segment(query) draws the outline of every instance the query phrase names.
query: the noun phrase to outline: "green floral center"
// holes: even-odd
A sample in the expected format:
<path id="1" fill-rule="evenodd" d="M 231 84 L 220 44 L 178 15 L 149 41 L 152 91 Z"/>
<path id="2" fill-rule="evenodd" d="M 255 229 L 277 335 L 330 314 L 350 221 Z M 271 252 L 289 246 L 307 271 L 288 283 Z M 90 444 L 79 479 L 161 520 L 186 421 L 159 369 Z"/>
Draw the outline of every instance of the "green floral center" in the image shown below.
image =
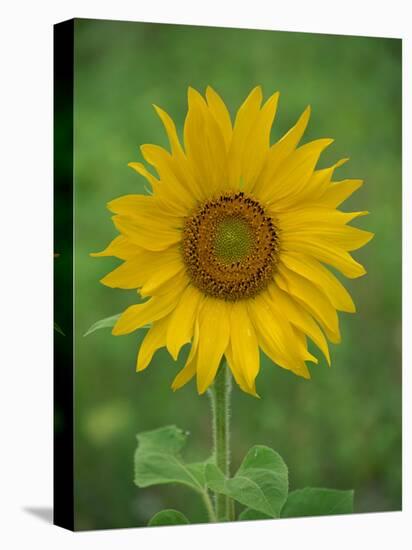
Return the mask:
<path id="1" fill-rule="evenodd" d="M 222 220 L 216 227 L 215 244 L 214 242 L 216 256 L 223 262 L 228 264 L 241 261 L 252 252 L 254 243 L 253 233 L 249 225 L 245 220 L 234 217 L 230 217 Z"/>

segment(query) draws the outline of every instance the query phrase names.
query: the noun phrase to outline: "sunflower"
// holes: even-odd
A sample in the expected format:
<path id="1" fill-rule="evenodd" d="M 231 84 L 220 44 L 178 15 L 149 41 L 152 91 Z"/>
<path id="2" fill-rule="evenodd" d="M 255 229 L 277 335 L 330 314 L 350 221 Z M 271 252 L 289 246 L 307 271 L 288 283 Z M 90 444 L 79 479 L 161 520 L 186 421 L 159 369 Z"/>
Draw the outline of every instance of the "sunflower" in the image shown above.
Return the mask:
<path id="1" fill-rule="evenodd" d="M 119 234 L 99 256 L 115 256 L 124 262 L 100 281 L 111 288 L 136 289 L 146 301 L 129 306 L 120 316 L 113 329 L 113 335 L 129 334 L 147 324 L 151 325 L 138 351 L 137 371 L 145 370 L 157 349 L 165 346 L 176 361 L 183 345 L 192 344 L 186 363 L 172 383 L 174 391 L 196 376 L 198 393 L 203 394 L 212 383 L 222 360 L 226 360 L 236 382 L 243 391 L 257 396 L 255 382 L 260 366 L 260 349 L 278 366 L 310 379 L 307 362 L 317 363 L 318 359 L 308 351 L 307 337 L 319 348 L 330 366 L 328 342 L 339 343 L 341 339 L 337 311 L 355 313 L 355 305 L 346 289 L 325 265 L 330 266 L 349 278 L 361 277 L 366 271 L 349 253 L 367 244 L 374 234 L 348 225 L 351 221 L 367 212 L 342 212 L 336 208 L 363 184 L 358 178 L 332 182 L 334 170 L 349 159 L 343 159 L 328 168 L 316 169 L 320 154 L 332 143 L 333 139 L 320 139 L 298 146 L 310 118 L 310 106 L 305 110 L 296 123 L 280 140 L 271 145 L 270 136 L 279 98 L 278 91 L 263 103 L 260 86 L 253 89 L 239 109 L 233 124 L 225 103 L 210 86 L 204 97 L 192 87 L 188 91 L 188 112 L 185 120 L 182 145 L 171 117 L 159 107 L 154 107 L 164 126 L 170 145 L 170 152 L 157 145 L 141 145 L 144 160 L 155 169 L 156 176 L 138 161 L 128 165 L 149 182 L 152 191 L 149 195 L 131 194 L 112 200 L 108 206 Z"/>

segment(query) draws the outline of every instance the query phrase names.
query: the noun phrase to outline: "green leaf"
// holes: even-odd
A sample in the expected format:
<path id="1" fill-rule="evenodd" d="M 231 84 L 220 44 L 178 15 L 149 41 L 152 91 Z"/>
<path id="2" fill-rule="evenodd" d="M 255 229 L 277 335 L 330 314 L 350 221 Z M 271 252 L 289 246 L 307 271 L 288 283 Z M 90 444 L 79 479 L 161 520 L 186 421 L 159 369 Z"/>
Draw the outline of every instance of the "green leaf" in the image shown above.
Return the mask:
<path id="1" fill-rule="evenodd" d="M 306 488 L 291 492 L 281 513 L 281 517 L 293 517 L 316 516 L 332 515 L 353 513 L 353 504 L 354 492 L 351 490 L 335 490 L 319 488 Z"/>
<path id="2" fill-rule="evenodd" d="M 186 465 L 188 469 L 191 473 L 196 479 L 199 484 L 202 488 L 206 488 L 206 480 L 205 473 L 206 465 L 212 461 L 212 457 L 204 462 L 192 463 Z"/>
<path id="3" fill-rule="evenodd" d="M 115 325 L 121 314 L 117 314 L 100 320 L 91 325 L 90 327 L 83 336 L 87 336 L 98 330 L 105 328 L 111 328 Z M 153 325 L 150 323 L 140 328 L 142 329 L 146 329 L 151 327 Z"/>
<path id="4" fill-rule="evenodd" d="M 166 509 L 155 514 L 151 519 L 148 524 L 150 526 L 155 526 L 178 525 L 189 524 L 188 519 L 180 512 L 176 510 L 170 509 Z"/>
<path id="5" fill-rule="evenodd" d="M 54 330 L 64 336 L 65 336 L 65 335 L 62 329 L 61 328 L 58 324 L 59 323 L 54 322 Z"/>
<path id="6" fill-rule="evenodd" d="M 96 322 L 88 329 L 84 335 L 85 336 L 87 336 L 100 329 L 105 328 L 112 328 L 120 317 L 120 313 L 115 315 L 102 319 Z"/>
<path id="7" fill-rule="evenodd" d="M 273 519 L 272 517 L 265 514 L 261 512 L 259 512 L 250 508 L 247 508 L 241 512 L 238 517 L 239 522 L 240 521 L 251 521 L 265 519 Z"/>
<path id="8" fill-rule="evenodd" d="M 136 485 L 140 487 L 146 487 L 157 484 L 174 483 L 180 483 L 188 486 L 199 492 L 205 493 L 205 464 L 201 463 L 185 464 L 181 457 L 180 453 L 186 442 L 187 434 L 175 426 L 167 426 L 151 431 L 143 432 L 137 435 L 138 445 L 135 455 L 135 475 L 134 480 Z"/>
<path id="9" fill-rule="evenodd" d="M 207 463 L 205 472 L 208 487 L 213 491 L 227 495 L 245 506 L 274 518 L 278 517 L 287 497 L 288 489 L 288 471 L 283 459 L 273 450 L 265 446 L 258 445 L 250 449 L 234 477 L 230 479 L 226 478 L 216 465 Z"/>

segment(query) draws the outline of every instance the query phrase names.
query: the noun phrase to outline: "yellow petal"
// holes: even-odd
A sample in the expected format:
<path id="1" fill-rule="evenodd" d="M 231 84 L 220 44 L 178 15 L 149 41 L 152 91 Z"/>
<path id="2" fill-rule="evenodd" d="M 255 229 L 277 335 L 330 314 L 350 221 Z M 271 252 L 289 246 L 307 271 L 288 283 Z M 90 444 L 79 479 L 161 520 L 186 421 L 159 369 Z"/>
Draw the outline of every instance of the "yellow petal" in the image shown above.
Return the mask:
<path id="1" fill-rule="evenodd" d="M 173 283 L 181 272 L 185 269 L 185 267 L 182 261 L 180 254 L 176 254 L 176 256 L 171 258 L 167 261 L 165 260 L 162 264 L 160 269 L 152 274 L 150 278 L 145 282 L 140 291 L 142 296 L 165 294 L 164 288 L 165 284 L 170 281 Z"/>
<path id="2" fill-rule="evenodd" d="M 142 248 L 132 243 L 123 235 L 118 235 L 103 251 L 96 253 L 90 253 L 90 256 L 95 257 L 109 257 L 113 256 L 123 260 L 129 259 L 141 253 Z"/>
<path id="3" fill-rule="evenodd" d="M 166 200 L 172 203 L 180 215 L 186 213 L 188 209 L 193 208 L 196 203 L 196 197 L 192 189 L 188 189 L 184 182 L 179 177 L 179 166 L 174 157 L 163 148 L 159 146 L 151 144 L 143 144 L 140 149 L 145 160 L 155 168 L 159 176 L 160 183 L 156 188 L 155 194 L 162 198 L 163 195 Z"/>
<path id="4" fill-rule="evenodd" d="M 230 332 L 229 315 L 230 307 L 225 301 L 208 298 L 204 301 L 198 314 L 199 330 L 199 337 L 197 363 L 197 387 L 199 395 L 204 393 L 213 381 L 224 353 L 227 348 L 229 342 Z"/>
<path id="5" fill-rule="evenodd" d="M 177 178 L 184 186 L 186 190 L 191 192 L 199 200 L 203 199 L 204 194 L 193 176 L 189 163 L 186 157 L 179 139 L 177 133 L 175 125 L 171 117 L 162 109 L 154 104 L 155 109 L 165 128 L 169 141 L 173 158 L 174 156 L 173 170 Z"/>
<path id="6" fill-rule="evenodd" d="M 262 170 L 268 154 L 270 142 L 270 134 L 277 108 L 279 96 L 279 92 L 275 92 L 266 102 L 263 106 L 246 140 L 242 163 L 242 173 L 243 189 L 249 192 L 253 187 L 255 182 Z"/>
<path id="7" fill-rule="evenodd" d="M 155 352 L 161 347 L 165 346 L 167 329 L 170 318 L 170 314 L 162 319 L 153 323 L 153 326 L 150 328 L 142 342 L 139 349 L 136 366 L 136 370 L 139 371 L 144 370 L 150 363 Z"/>
<path id="8" fill-rule="evenodd" d="M 148 287 L 156 288 L 156 282 L 160 279 L 164 280 L 174 276 L 179 265 L 183 268 L 179 248 L 176 246 L 160 252 L 154 252 L 141 249 L 133 257 L 128 259 L 113 271 L 106 275 L 101 281 L 104 285 L 114 288 L 133 289 L 138 288 L 147 283 Z"/>
<path id="9" fill-rule="evenodd" d="M 185 366 L 177 375 L 173 381 L 172 386 L 173 392 L 179 389 L 188 382 L 195 376 L 196 372 L 196 356 L 191 361 L 187 361 Z"/>
<path id="10" fill-rule="evenodd" d="M 159 180 L 152 174 L 151 174 L 143 164 L 139 162 L 131 162 L 127 164 L 129 165 L 128 166 L 141 175 L 146 178 L 146 179 L 150 184 L 151 185 L 153 190 L 157 189 L 157 188 L 159 184 Z"/>
<path id="11" fill-rule="evenodd" d="M 289 363 L 285 362 L 285 358 L 279 358 L 274 354 L 274 349 L 266 339 L 259 333 L 259 344 L 261 348 L 265 355 L 269 358 L 276 364 L 282 368 L 289 370 L 295 374 L 302 377 L 306 379 L 310 379 L 310 373 L 305 363 L 296 361 Z"/>
<path id="12" fill-rule="evenodd" d="M 260 86 L 256 86 L 250 93 L 239 109 L 236 116 L 231 145 L 229 152 L 228 175 L 228 186 L 234 189 L 239 189 L 241 182 L 242 159 L 247 139 L 259 114 L 262 100 L 262 90 Z"/>
<path id="13" fill-rule="evenodd" d="M 240 370 L 247 382 L 248 387 L 254 388 L 255 383 L 255 379 L 259 371 L 260 365 L 259 350 L 258 343 L 254 327 L 250 319 L 246 303 L 240 301 L 233 304 L 231 312 L 230 323 L 230 334 L 233 362 L 236 366 L 236 370 Z"/>
<path id="14" fill-rule="evenodd" d="M 182 238 L 182 232 L 181 228 L 177 227 L 177 221 L 175 227 L 167 223 L 167 219 L 160 216 L 156 218 L 149 215 L 141 215 L 133 217 L 129 217 L 118 215 L 112 217 L 114 224 L 120 233 L 124 234 L 131 242 L 145 249 L 155 251 L 160 251 L 180 242 Z"/>
<path id="15" fill-rule="evenodd" d="M 180 296 L 190 282 L 189 278 L 183 264 L 179 271 L 173 277 L 164 278 L 160 276 L 157 279 L 156 274 L 153 278 L 153 287 L 150 280 L 138 291 L 142 297 L 153 296 L 162 296 L 168 294 L 175 294 Z"/>
<path id="16" fill-rule="evenodd" d="M 275 280 L 279 287 L 299 300 L 321 325 L 330 340 L 335 343 L 340 343 L 339 320 L 335 309 L 332 305 L 327 297 L 314 285 L 308 280 L 280 264 L 279 265 L 277 274 Z"/>
<path id="17" fill-rule="evenodd" d="M 172 152 L 172 154 L 180 158 L 183 154 L 183 150 L 179 139 L 177 134 L 176 127 L 172 119 L 167 112 L 162 109 L 156 105 L 152 105 L 162 122 L 166 131 L 169 141 Z"/>
<path id="18" fill-rule="evenodd" d="M 276 208 L 280 210 L 290 207 L 305 187 L 313 173 L 322 151 L 332 143 L 333 139 L 319 139 L 308 143 L 300 147 L 286 158 L 275 172 L 266 176 L 263 188 L 259 191 L 258 196 L 262 201 L 271 204 L 276 204 Z"/>
<path id="19" fill-rule="evenodd" d="M 348 179 L 337 182 L 331 183 L 325 191 L 320 200 L 322 204 L 333 208 L 337 207 L 341 204 L 353 193 L 363 185 L 363 180 L 355 179 Z"/>
<path id="20" fill-rule="evenodd" d="M 299 356 L 302 357 L 303 362 L 308 361 L 315 363 L 313 364 L 318 364 L 318 359 L 309 352 L 307 348 L 307 339 L 305 334 L 294 326 L 291 326 L 294 335 L 295 345 Z M 310 373 L 307 368 L 305 363 L 304 371 L 309 374 L 308 378 L 310 378 Z"/>
<path id="21" fill-rule="evenodd" d="M 337 310 L 354 313 L 356 309 L 351 296 L 345 288 L 331 272 L 314 259 L 299 253 L 284 252 L 281 259 L 284 264 L 291 270 L 310 280 L 316 286 L 326 295 L 332 304 Z"/>
<path id="22" fill-rule="evenodd" d="M 167 349 L 176 361 L 180 350 L 183 345 L 191 341 L 193 335 L 195 320 L 197 316 L 198 309 L 203 299 L 203 294 L 198 291 L 195 287 L 189 284 L 181 296 L 180 300 L 172 314 L 167 333 Z"/>
<path id="23" fill-rule="evenodd" d="M 116 214 L 113 218 L 115 221 L 120 220 L 130 221 L 129 222 L 138 226 L 147 226 L 151 225 L 156 228 L 163 231 L 170 230 L 181 230 L 184 224 L 184 219 L 180 216 L 169 216 L 167 212 L 163 211 L 163 209 L 159 207 L 157 201 L 153 201 L 143 207 L 137 208 L 130 214 Z"/>
<path id="24" fill-rule="evenodd" d="M 250 386 L 247 381 L 241 368 L 241 365 L 237 364 L 233 359 L 233 354 L 230 342 L 229 345 L 225 352 L 225 356 L 227 361 L 227 364 L 231 371 L 236 382 L 241 389 L 243 391 L 255 397 L 259 398 L 259 396 L 256 392 L 255 382 Z"/>
<path id="25" fill-rule="evenodd" d="M 185 366 L 177 375 L 172 384 L 173 392 L 180 388 L 193 378 L 196 373 L 197 356 L 199 337 L 199 325 L 196 319 L 195 324 L 193 342 Z"/>
<path id="26" fill-rule="evenodd" d="M 300 117 L 296 124 L 276 143 L 271 147 L 268 155 L 266 168 L 259 179 L 257 180 L 253 189 L 254 193 L 258 196 L 273 179 L 280 166 L 289 155 L 294 151 L 302 136 L 307 126 L 310 115 L 310 107 L 308 106 Z"/>
<path id="27" fill-rule="evenodd" d="M 364 211 L 347 213 L 341 212 L 337 210 L 318 206 L 313 207 L 305 207 L 295 210 L 290 210 L 287 212 L 277 212 L 277 219 L 282 231 L 282 246 L 287 247 L 289 242 L 293 242 L 296 240 L 309 241 L 313 244 L 334 245 L 338 248 L 348 251 L 355 250 L 363 246 L 373 238 L 374 234 L 345 224 L 357 217 L 365 215 L 369 212 Z"/>
<path id="28" fill-rule="evenodd" d="M 225 142 L 226 150 L 228 150 L 230 146 L 232 137 L 232 127 L 231 118 L 229 113 L 225 104 L 217 92 L 212 88 L 209 85 L 206 90 L 206 98 L 209 109 L 216 121 L 219 126 Z"/>
<path id="29" fill-rule="evenodd" d="M 132 305 L 125 310 L 120 317 L 113 328 L 112 333 L 114 335 L 123 335 L 128 334 L 142 327 L 147 324 L 158 320 L 168 315 L 175 306 L 179 296 L 169 295 L 164 296 L 156 296 L 144 303 Z"/>
<path id="30" fill-rule="evenodd" d="M 297 344 L 297 337 L 284 313 L 278 309 L 276 305 L 271 301 L 267 291 L 247 302 L 249 312 L 259 340 L 259 344 L 267 355 L 278 365 L 302 376 L 307 374 L 307 369 L 304 360 L 309 358 L 306 350 L 298 349 Z"/>
<path id="31" fill-rule="evenodd" d="M 281 290 L 276 284 L 271 284 L 268 288 L 269 293 L 273 301 L 273 304 L 284 311 L 285 316 L 290 320 L 290 323 L 296 327 L 310 338 L 318 347 L 324 355 L 329 365 L 330 365 L 330 356 L 327 341 L 323 333 L 313 318 L 299 303 L 294 300 L 292 296 Z"/>
<path id="32" fill-rule="evenodd" d="M 139 288 L 144 283 L 145 275 L 141 270 L 142 262 L 145 257 L 144 251 L 141 251 L 132 258 L 128 259 L 122 264 L 104 277 L 100 281 L 102 284 L 111 288 L 134 289 Z"/>
<path id="33" fill-rule="evenodd" d="M 107 205 L 108 209 L 114 213 L 129 217 L 147 218 L 150 217 L 158 218 L 160 215 L 163 220 L 167 219 L 169 224 L 177 224 L 176 218 L 180 215 L 171 208 L 165 209 L 165 204 L 151 195 L 129 194 L 117 198 L 111 201 Z"/>
<path id="34" fill-rule="evenodd" d="M 154 204 L 154 200 L 152 196 L 150 196 L 139 194 L 128 194 L 114 199 L 107 204 L 108 209 L 114 213 L 123 215 L 128 216 L 132 216 L 137 213 L 144 211 L 148 208 L 152 211 L 152 205 Z"/>
<path id="35" fill-rule="evenodd" d="M 365 268 L 351 257 L 349 253 L 329 243 L 313 242 L 309 239 L 304 239 L 300 236 L 293 236 L 282 235 L 282 248 L 287 251 L 300 252 L 312 256 L 320 261 L 330 265 L 337 269 L 348 278 L 356 278 L 364 275 L 366 272 Z"/>
<path id="36" fill-rule="evenodd" d="M 348 158 L 343 158 L 331 166 L 323 169 L 315 170 L 303 189 L 301 191 L 295 198 L 295 203 L 307 204 L 309 202 L 322 202 L 321 197 L 327 188 L 336 169 L 341 166 L 349 160 Z"/>
<path id="37" fill-rule="evenodd" d="M 212 193 L 223 189 L 226 177 L 227 162 L 225 144 L 223 136 L 219 126 L 213 116 L 210 112 L 204 99 L 195 89 L 189 87 L 188 94 L 188 113 L 185 121 L 184 130 L 184 140 L 186 155 L 196 179 L 198 183 L 205 192 Z"/>
<path id="38" fill-rule="evenodd" d="M 367 215 L 368 211 L 351 212 L 347 213 L 323 206 L 317 205 L 311 205 L 309 206 L 304 206 L 277 213 L 277 218 L 281 227 L 283 232 L 301 231 L 308 228 L 312 230 L 318 227 L 329 226 L 342 226 L 359 217 Z"/>
<path id="39" fill-rule="evenodd" d="M 282 243 L 286 249 L 289 243 L 295 242 L 295 240 L 308 241 L 314 245 L 331 246 L 348 252 L 356 250 L 362 247 L 366 244 L 374 237 L 373 233 L 350 226 L 343 226 L 324 224 L 319 223 L 317 226 L 310 226 L 294 231 L 289 231 L 282 236 Z"/>

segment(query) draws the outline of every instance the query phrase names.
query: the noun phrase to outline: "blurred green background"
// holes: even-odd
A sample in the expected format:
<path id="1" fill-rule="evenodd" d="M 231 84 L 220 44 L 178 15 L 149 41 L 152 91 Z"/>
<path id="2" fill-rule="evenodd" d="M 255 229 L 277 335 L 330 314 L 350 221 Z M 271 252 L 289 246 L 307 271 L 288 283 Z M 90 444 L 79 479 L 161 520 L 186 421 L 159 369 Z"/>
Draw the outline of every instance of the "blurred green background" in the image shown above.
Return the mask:
<path id="1" fill-rule="evenodd" d="M 337 180 L 345 177 L 364 178 L 367 184 L 346 203 L 345 209 L 369 210 L 372 214 L 357 224 L 376 232 L 375 240 L 354 256 L 367 266 L 368 276 L 346 283 L 358 307 L 357 315 L 341 315 L 343 344 L 331 348 L 333 366 L 329 369 L 318 352 L 320 366 L 312 368 L 313 380 L 306 381 L 264 360 L 257 386 L 262 399 L 257 400 L 235 389 L 233 393 L 232 434 L 234 470 L 248 449 L 255 443 L 270 445 L 283 456 L 290 469 L 290 487 L 317 486 L 356 490 L 355 508 L 358 513 L 401 509 L 401 40 L 86 20 L 75 20 L 75 267 L 76 271 L 75 466 L 76 528 L 91 529 L 142 526 L 159 509 L 174 507 L 185 513 L 192 521 L 206 521 L 199 498 L 183 487 L 163 486 L 139 490 L 133 483 L 133 457 L 137 432 L 173 423 L 191 433 L 187 459 L 205 459 L 211 446 L 209 396 L 198 397 L 193 383 L 173 394 L 170 383 L 183 363 L 175 364 L 164 350 L 157 353 L 150 367 L 141 374 L 135 374 L 135 358 L 143 333 L 114 338 L 107 329 L 83 338 L 86 329 L 97 320 L 119 312 L 137 300 L 135 292 L 105 288 L 98 280 L 120 262 L 113 259 L 92 259 L 88 253 L 103 249 L 116 233 L 105 205 L 108 201 L 123 194 L 144 192 L 145 180 L 127 167 L 127 162 L 142 160 L 138 147 L 144 143 L 168 144 L 151 104 L 159 104 L 173 116 L 180 131 L 186 114 L 186 95 L 189 84 L 203 91 L 209 83 L 222 95 L 233 114 L 252 87 L 261 83 L 266 97 L 278 89 L 282 96 L 272 138 L 277 139 L 292 125 L 308 103 L 314 110 L 305 139 L 334 136 L 335 142 L 322 157 L 322 166 L 349 155 L 352 160 L 338 171 Z"/>

